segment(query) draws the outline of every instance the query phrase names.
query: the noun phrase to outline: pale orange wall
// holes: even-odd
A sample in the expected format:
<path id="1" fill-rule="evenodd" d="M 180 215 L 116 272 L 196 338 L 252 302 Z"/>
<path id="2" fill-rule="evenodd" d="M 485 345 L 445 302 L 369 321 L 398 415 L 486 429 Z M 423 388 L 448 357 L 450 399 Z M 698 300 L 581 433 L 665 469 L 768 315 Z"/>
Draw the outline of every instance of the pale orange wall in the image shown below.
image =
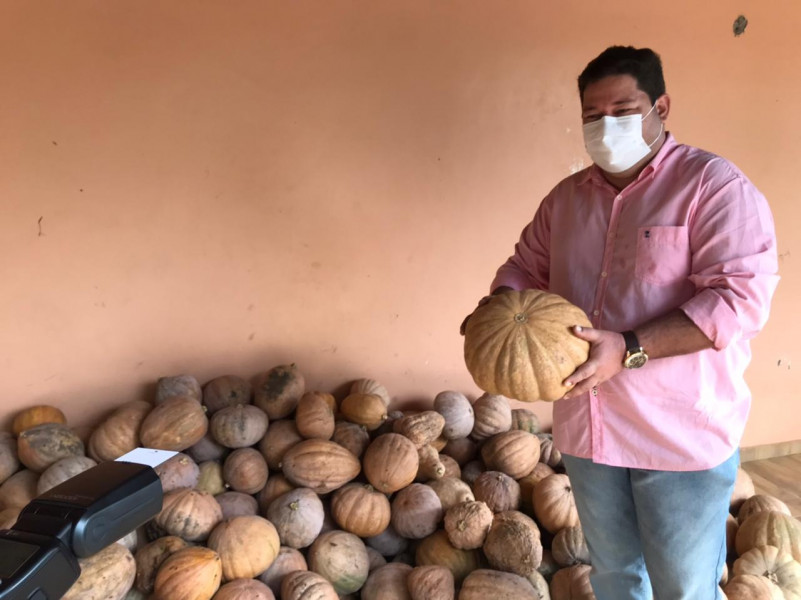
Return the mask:
<path id="1" fill-rule="evenodd" d="M 799 326 L 794 309 L 800 298 L 797 238 L 801 129 L 797 100 L 801 87 L 801 6 L 797 3 L 673 1 L 669 3 L 564 1 L 279 1 L 5 0 L 0 7 L 0 323 L 3 414 L 34 403 L 53 402 L 64 408 L 72 422 L 87 423 L 122 401 L 147 395 L 158 376 L 191 372 L 202 381 L 227 372 L 247 377 L 290 360 L 298 363 L 311 388 L 334 390 L 355 377 L 370 376 L 383 382 L 400 403 L 429 399 L 444 388 L 478 394 L 463 365 L 458 325 L 486 288 L 545 192 L 562 177 L 585 164 L 574 79 L 587 61 L 612 42 L 651 46 L 662 54 L 673 104 L 669 127 L 679 139 L 732 158 L 769 197 L 776 216 L 783 275 L 768 328 L 756 341 L 749 377 L 756 398 L 745 445 L 801 438 L 796 400 L 801 369 L 792 367 Z M 745 35 L 735 39 L 731 25 L 741 11 L 750 20 Z M 534 407 L 547 423 L 549 406 Z"/>

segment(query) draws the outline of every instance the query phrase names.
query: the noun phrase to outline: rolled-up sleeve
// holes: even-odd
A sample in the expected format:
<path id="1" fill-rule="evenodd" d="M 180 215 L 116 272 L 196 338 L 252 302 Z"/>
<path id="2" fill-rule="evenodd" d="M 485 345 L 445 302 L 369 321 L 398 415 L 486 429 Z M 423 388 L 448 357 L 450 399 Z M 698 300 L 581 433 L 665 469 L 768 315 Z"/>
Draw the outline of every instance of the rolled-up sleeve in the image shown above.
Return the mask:
<path id="1" fill-rule="evenodd" d="M 717 350 L 725 348 L 734 340 L 741 338 L 750 339 L 760 331 L 768 317 L 770 302 L 779 280 L 775 231 L 773 219 L 766 199 L 744 176 L 738 174 L 707 195 L 698 206 L 691 225 L 690 240 L 692 248 L 692 273 L 690 278 L 696 289 L 695 295 L 680 307 L 683 311 L 713 343 Z M 716 185 L 714 176 L 709 185 Z"/>

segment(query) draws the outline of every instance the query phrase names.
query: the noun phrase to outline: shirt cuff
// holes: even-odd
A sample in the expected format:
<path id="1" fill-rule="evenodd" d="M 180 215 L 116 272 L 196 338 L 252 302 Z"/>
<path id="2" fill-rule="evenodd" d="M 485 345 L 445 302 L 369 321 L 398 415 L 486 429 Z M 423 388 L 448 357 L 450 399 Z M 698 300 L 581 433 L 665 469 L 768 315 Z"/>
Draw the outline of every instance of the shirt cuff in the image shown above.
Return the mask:
<path id="1" fill-rule="evenodd" d="M 705 289 L 685 303 L 680 308 L 688 317 L 713 343 L 716 350 L 720 350 L 728 346 L 736 335 L 740 328 L 736 315 L 720 295 L 711 289 Z"/>

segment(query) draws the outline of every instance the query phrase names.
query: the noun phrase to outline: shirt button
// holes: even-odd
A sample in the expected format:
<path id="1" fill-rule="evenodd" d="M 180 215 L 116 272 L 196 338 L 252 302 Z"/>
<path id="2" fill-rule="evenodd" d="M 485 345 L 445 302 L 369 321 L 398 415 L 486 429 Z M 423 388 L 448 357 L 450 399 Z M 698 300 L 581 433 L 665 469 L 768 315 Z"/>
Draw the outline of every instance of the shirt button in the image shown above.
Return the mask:
<path id="1" fill-rule="evenodd" d="M 604 272 L 601 273 L 601 277 L 603 278 L 607 277 L 608 273 L 604 271 Z"/>
<path id="2" fill-rule="evenodd" d="M 600 315 L 600 311 L 598 310 L 594 310 L 593 313 L 594 316 L 598 316 Z"/>

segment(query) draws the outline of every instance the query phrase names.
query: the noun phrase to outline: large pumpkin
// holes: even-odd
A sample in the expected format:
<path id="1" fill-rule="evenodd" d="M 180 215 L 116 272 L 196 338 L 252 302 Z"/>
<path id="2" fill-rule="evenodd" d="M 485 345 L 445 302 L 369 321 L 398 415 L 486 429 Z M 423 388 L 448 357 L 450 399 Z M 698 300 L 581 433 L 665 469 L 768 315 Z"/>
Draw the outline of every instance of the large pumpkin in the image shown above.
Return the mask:
<path id="1" fill-rule="evenodd" d="M 573 335 L 570 329 L 573 325 L 592 326 L 586 314 L 579 308 L 557 295 L 537 290 L 508 291 L 495 296 L 486 304 L 477 308 L 467 322 L 464 347 L 466 365 L 477 385 L 488 392 L 527 402 L 539 400 L 552 401 L 558 400 L 569 390 L 562 383 L 578 366 L 588 359 L 589 344 Z"/>
<path id="2" fill-rule="evenodd" d="M 154 600 L 210 600 L 220 586 L 222 573 L 222 565 L 220 557 L 214 550 L 200 546 L 191 546 L 177 551 L 170 555 L 161 566 L 156 576 L 154 584 Z"/>
<path id="3" fill-rule="evenodd" d="M 769 545 L 777 547 L 780 551 L 788 553 L 797 561 L 801 561 L 801 523 L 794 518 L 779 511 L 765 511 L 750 515 L 739 527 L 736 536 L 735 544 L 738 555 L 742 555 L 749 550 L 755 547 Z"/>
<path id="4" fill-rule="evenodd" d="M 210 534 L 207 546 L 218 553 L 221 560 L 223 580 L 228 581 L 239 578 L 251 579 L 266 571 L 279 553 L 280 545 L 279 535 L 274 525 L 264 517 L 252 515 L 236 517 L 219 523 Z"/>
<path id="5" fill-rule="evenodd" d="M 133 585 L 136 572 L 136 564 L 133 556 L 127 548 L 120 544 L 115 543 L 86 558 L 79 559 L 80 569 L 80 576 L 62 598 L 65 600 L 122 600 Z"/>

